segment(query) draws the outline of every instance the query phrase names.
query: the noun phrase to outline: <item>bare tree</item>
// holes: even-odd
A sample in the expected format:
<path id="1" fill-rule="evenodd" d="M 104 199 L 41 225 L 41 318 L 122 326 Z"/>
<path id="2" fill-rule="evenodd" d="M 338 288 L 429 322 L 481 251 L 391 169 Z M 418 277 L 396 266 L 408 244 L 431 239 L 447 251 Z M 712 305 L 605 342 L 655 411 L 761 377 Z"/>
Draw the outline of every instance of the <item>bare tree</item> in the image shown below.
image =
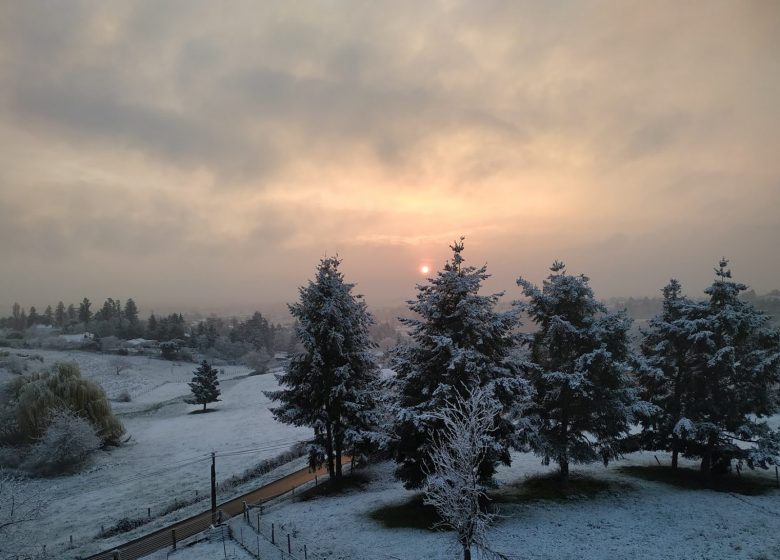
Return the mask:
<path id="1" fill-rule="evenodd" d="M 0 475 L 0 558 L 33 558 L 37 556 L 35 541 L 31 536 L 30 528 L 41 516 L 46 506 L 43 494 L 31 488 L 30 484 L 22 479 L 6 475 Z"/>
<path id="2" fill-rule="evenodd" d="M 111 360 L 110 363 L 111 368 L 115 371 L 116 375 L 119 375 L 123 371 L 127 370 L 131 367 L 131 363 L 127 360 L 121 357 L 116 357 Z"/>
<path id="3" fill-rule="evenodd" d="M 465 400 L 448 401 L 443 409 L 432 414 L 443 423 L 443 428 L 431 434 L 433 443 L 430 451 L 431 467 L 427 469 L 424 487 L 424 503 L 434 506 L 442 520 L 437 525 L 453 529 L 463 552 L 463 560 L 471 560 L 472 547 L 476 546 L 481 555 L 502 557 L 488 548 L 486 537 L 487 529 L 496 515 L 486 510 L 487 497 L 484 486 L 480 480 L 479 467 L 495 441 L 489 435 L 495 430 L 500 406 L 485 387 L 465 390 Z"/>

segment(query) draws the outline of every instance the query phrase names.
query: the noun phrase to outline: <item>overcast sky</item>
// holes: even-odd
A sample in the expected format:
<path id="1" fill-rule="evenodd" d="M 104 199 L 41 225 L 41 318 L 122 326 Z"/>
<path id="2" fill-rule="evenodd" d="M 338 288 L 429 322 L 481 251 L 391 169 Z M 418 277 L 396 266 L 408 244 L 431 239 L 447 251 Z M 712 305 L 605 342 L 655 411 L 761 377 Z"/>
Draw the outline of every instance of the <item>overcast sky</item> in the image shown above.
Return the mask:
<path id="1" fill-rule="evenodd" d="M 566 261 L 569 271 L 589 275 L 598 296 L 654 295 L 674 275 L 695 296 L 711 281 L 718 257 L 729 256 L 735 276 L 761 293 L 780 286 L 780 4 L 772 1 L 694 2 L 345 2 L 100 1 L 90 2 L 0 1 L 0 305 L 43 306 L 82 298 L 133 297 L 142 304 L 218 306 L 292 301 L 323 255 L 340 254 L 346 275 L 375 306 L 391 304 L 412 296 L 422 262 L 439 269 L 454 238 L 466 235 L 466 260 L 495 274 L 488 287 L 518 297 L 517 275 L 540 282 L 554 258 Z"/>

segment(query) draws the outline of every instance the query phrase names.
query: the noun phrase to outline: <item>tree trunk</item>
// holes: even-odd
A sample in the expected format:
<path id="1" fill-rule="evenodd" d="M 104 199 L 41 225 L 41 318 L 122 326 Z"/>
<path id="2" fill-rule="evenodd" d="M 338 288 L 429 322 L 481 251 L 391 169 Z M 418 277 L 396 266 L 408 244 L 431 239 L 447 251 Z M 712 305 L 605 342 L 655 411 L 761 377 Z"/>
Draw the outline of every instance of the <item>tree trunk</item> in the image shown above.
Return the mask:
<path id="1" fill-rule="evenodd" d="M 206 404 L 208 404 L 204 402 L 203 405 L 203 410 L 205 413 L 206 408 Z"/>
<path id="2" fill-rule="evenodd" d="M 715 437 L 710 436 L 702 456 L 701 468 L 700 469 L 705 481 L 710 482 L 712 475 L 712 463 L 716 439 Z"/>
<path id="3" fill-rule="evenodd" d="M 471 560 L 471 547 L 468 545 L 464 545 L 463 548 L 463 559 L 466 560 Z"/>
<path id="4" fill-rule="evenodd" d="M 335 464 L 336 480 L 341 480 L 342 476 L 342 453 L 343 441 L 342 443 L 343 436 L 340 424 L 336 422 L 335 429 L 334 437 L 335 457 Z"/>
<path id="5" fill-rule="evenodd" d="M 332 429 L 330 421 L 326 421 L 326 450 L 328 470 L 330 478 L 333 479 L 336 477 L 334 467 L 333 446 Z"/>
<path id="6" fill-rule="evenodd" d="M 677 471 L 678 467 L 678 459 L 679 451 L 676 447 L 676 444 L 675 447 L 672 452 L 672 469 Z"/>
<path id="7" fill-rule="evenodd" d="M 566 457 L 560 457 L 558 462 L 559 462 L 560 473 L 561 485 L 564 487 L 568 486 L 569 478 L 569 463 Z"/>

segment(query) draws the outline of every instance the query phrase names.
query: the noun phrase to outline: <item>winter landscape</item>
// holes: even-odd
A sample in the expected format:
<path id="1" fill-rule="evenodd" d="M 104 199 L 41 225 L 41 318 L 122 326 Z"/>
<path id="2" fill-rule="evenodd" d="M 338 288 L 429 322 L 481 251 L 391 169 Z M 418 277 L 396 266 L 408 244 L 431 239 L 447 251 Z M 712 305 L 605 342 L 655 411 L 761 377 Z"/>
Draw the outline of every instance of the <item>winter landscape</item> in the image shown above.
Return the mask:
<path id="1" fill-rule="evenodd" d="M 772 560 L 780 557 L 780 222 L 780 110 L 780 8 L 763 0 L 702 2 L 334 2 L 80 1 L 56 4 L 33 1 L 0 3 L 0 516 L 0 560 L 174 560 L 717 559 Z"/>

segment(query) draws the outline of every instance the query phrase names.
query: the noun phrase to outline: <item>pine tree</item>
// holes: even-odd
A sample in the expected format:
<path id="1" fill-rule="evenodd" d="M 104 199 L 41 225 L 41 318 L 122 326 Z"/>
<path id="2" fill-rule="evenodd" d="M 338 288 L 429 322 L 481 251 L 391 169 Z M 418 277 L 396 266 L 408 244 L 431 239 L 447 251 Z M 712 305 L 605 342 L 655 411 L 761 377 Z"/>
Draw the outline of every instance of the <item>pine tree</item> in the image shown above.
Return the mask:
<path id="1" fill-rule="evenodd" d="M 43 321 L 45 325 L 51 325 L 53 324 L 54 316 L 53 310 L 50 304 L 46 306 L 43 316 Z"/>
<path id="2" fill-rule="evenodd" d="M 704 291 L 710 298 L 691 319 L 694 327 L 689 339 L 690 345 L 688 364 L 692 378 L 691 395 L 683 416 L 678 423 L 677 431 L 685 440 L 685 455 L 701 458 L 701 471 L 708 478 L 714 470 L 727 470 L 734 459 L 752 468 L 780 464 L 780 432 L 771 430 L 762 418 L 778 413 L 777 385 L 780 381 L 780 331 L 768 327 L 769 317 L 738 297 L 748 286 L 732 281 L 727 259 L 722 259 L 715 270 L 716 280 Z"/>
<path id="3" fill-rule="evenodd" d="M 132 298 L 131 298 L 126 301 L 124 309 L 124 315 L 127 321 L 134 327 L 138 324 L 138 309 L 136 304 Z"/>
<path id="4" fill-rule="evenodd" d="M 516 343 L 514 329 L 519 323 L 515 310 L 503 313 L 496 312 L 495 307 L 501 294 L 479 295 L 482 282 L 489 277 L 484 266 L 477 268 L 463 265 L 464 244 L 462 238 L 452 245 L 453 257 L 427 284 L 418 285 L 417 299 L 407 302 L 410 308 L 420 319 L 400 319 L 409 329 L 411 344 L 393 350 L 392 366 L 397 375 L 398 408 L 393 428 L 392 450 L 398 465 L 396 474 L 408 488 L 419 487 L 432 466 L 430 456 L 433 443 L 444 424 L 436 415 L 450 403 L 461 402 L 470 391 L 484 386 L 489 398 L 499 402 L 498 409 L 509 413 L 513 405 L 523 402 L 528 387 L 518 374 L 520 365 L 508 358 Z M 480 479 L 492 477 L 498 463 L 510 464 L 509 450 L 514 428 L 511 422 L 512 414 L 497 417 L 496 430 L 489 435 L 490 444 L 479 466 Z"/>
<path id="5" fill-rule="evenodd" d="M 76 322 L 78 314 L 76 309 L 74 305 L 70 304 L 67 308 L 67 319 L 69 324 L 72 324 Z"/>
<path id="6" fill-rule="evenodd" d="M 375 404 L 374 393 L 379 382 L 377 365 L 371 351 L 373 347 L 369 334 L 369 328 L 373 321 L 361 296 L 352 294 L 353 284 L 346 283 L 339 269 L 341 261 L 335 257 L 322 259 L 317 268 L 315 279 L 299 289 L 300 300 L 288 306 L 297 323 L 296 334 L 305 351 L 292 359 L 287 371 L 276 377 L 283 389 L 264 393 L 281 405 L 271 409 L 275 418 L 283 423 L 314 428 L 314 444 L 310 449 L 310 458 L 313 464 L 327 463 L 330 476 L 338 481 L 342 474 L 342 455 L 370 445 L 377 437 L 373 429 Z"/>
<path id="7" fill-rule="evenodd" d="M 701 308 L 699 303 L 693 302 L 681 294 L 681 284 L 673 278 L 663 289 L 663 308 L 661 313 L 650 320 L 647 328 L 642 330 L 641 350 L 643 359 L 637 371 L 637 376 L 642 388 L 642 398 L 656 406 L 649 416 L 643 419 L 642 445 L 646 449 L 672 451 L 672 468 L 676 470 L 682 443 L 679 432 L 679 423 L 685 415 L 691 398 L 692 382 L 691 369 L 689 365 L 691 344 L 690 340 L 695 328 L 695 318 Z"/>
<path id="8" fill-rule="evenodd" d="M 90 309 L 91 303 L 88 298 L 84 298 L 79 306 L 78 315 L 79 322 L 83 323 L 88 324 L 92 317 L 92 313 Z"/>
<path id="9" fill-rule="evenodd" d="M 620 453 L 620 439 L 625 436 L 638 411 L 643 408 L 637 400 L 637 391 L 632 388 L 628 374 L 631 357 L 628 336 L 630 321 L 624 313 L 608 313 L 604 305 L 596 301 L 587 277 L 566 274 L 564 263 L 555 261 L 541 290 L 525 279 L 518 279 L 524 295 L 530 298 L 528 312 L 539 328 L 530 342 L 532 361 L 539 366 L 531 371 L 530 377 L 536 392 L 532 415 L 534 428 L 527 440 L 535 453 L 542 457 L 544 465 L 554 460 L 559 465 L 562 484 L 567 484 L 570 464 L 594 462 L 600 458 L 605 464 Z"/>
<path id="10" fill-rule="evenodd" d="M 202 404 L 204 412 L 206 409 L 206 405 L 210 403 L 219 401 L 220 392 L 216 369 L 212 367 L 205 359 L 195 371 L 192 380 L 189 385 L 194 398 L 186 401 L 190 404 Z"/>
<path id="11" fill-rule="evenodd" d="M 60 300 L 57 305 L 55 310 L 54 321 L 56 326 L 61 327 L 65 326 L 66 322 L 66 313 L 64 303 Z"/>
<path id="12" fill-rule="evenodd" d="M 27 319 L 27 326 L 33 326 L 41 322 L 41 316 L 37 312 L 36 306 L 31 306 L 29 312 Z"/>

